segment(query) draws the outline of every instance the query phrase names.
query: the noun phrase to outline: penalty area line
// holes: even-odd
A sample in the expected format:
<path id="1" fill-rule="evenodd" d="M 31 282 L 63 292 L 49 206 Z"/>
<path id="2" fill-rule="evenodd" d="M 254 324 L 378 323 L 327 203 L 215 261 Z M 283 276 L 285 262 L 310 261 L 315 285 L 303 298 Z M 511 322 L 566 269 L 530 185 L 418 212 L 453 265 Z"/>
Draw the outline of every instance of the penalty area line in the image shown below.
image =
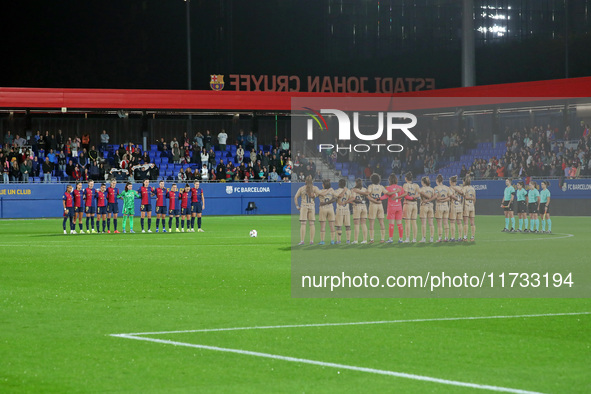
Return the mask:
<path id="1" fill-rule="evenodd" d="M 127 334 L 111 334 L 111 336 L 142 341 L 208 350 L 243 355 L 258 357 L 302 364 L 306 364 L 325 367 L 396 377 L 419 381 L 476 389 L 500 392 L 523 394 L 541 394 L 538 392 L 530 391 L 505 387 L 464 382 L 408 373 L 376 369 L 350 365 L 319 361 L 267 353 L 205 345 L 196 344 L 160 339 L 136 336 Z"/>
<path id="2" fill-rule="evenodd" d="M 374 321 L 327 323 L 297 324 L 265 326 L 235 327 L 202 329 L 169 331 L 110 334 L 113 336 L 138 336 L 149 335 L 172 334 L 211 332 L 228 331 L 251 330 L 273 329 L 290 328 L 324 327 L 345 326 L 368 325 L 387 324 L 411 323 L 424 322 L 453 321 L 476 320 L 499 319 L 526 318 L 547 317 L 568 316 L 591 315 L 591 312 L 567 312 L 563 313 L 532 314 L 518 315 L 477 316 L 467 317 L 449 317 L 435 318 L 409 319 Z"/>

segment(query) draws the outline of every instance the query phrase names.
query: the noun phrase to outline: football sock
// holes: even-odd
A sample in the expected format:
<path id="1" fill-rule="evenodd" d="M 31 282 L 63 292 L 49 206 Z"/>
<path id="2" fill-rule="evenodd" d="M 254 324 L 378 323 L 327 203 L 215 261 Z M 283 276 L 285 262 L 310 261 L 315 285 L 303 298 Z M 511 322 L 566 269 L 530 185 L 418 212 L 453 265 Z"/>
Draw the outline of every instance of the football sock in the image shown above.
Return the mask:
<path id="1" fill-rule="evenodd" d="M 548 224 L 548 231 L 551 231 L 552 222 L 551 219 L 549 219 L 547 220 Z"/>
<path id="2" fill-rule="evenodd" d="M 172 219 L 174 218 L 170 217 L 169 218 L 169 228 L 173 227 L 172 226 Z"/>
<path id="3" fill-rule="evenodd" d="M 195 217 L 192 217 L 191 220 L 191 228 L 194 229 L 195 221 Z"/>
<path id="4" fill-rule="evenodd" d="M 157 218 L 156 221 L 156 227 L 157 231 L 159 229 L 160 219 Z"/>
<path id="5" fill-rule="evenodd" d="M 162 223 L 162 228 L 165 229 L 166 227 L 166 219 L 164 218 L 161 219 Z"/>
<path id="6" fill-rule="evenodd" d="M 129 216 L 130 224 L 130 230 L 133 231 L 134 220 L 134 216 Z"/>
<path id="7" fill-rule="evenodd" d="M 109 232 L 110 230 L 110 223 L 111 219 L 109 218 L 107 218 L 107 228 Z"/>
<path id="8" fill-rule="evenodd" d="M 394 224 L 389 224 L 389 238 L 393 238 L 394 230 Z"/>
<path id="9" fill-rule="evenodd" d="M 106 226 L 106 222 L 104 219 L 102 222 L 102 230 L 104 233 Z"/>
<path id="10" fill-rule="evenodd" d="M 66 217 L 68 216 L 64 217 L 63 222 L 63 230 L 66 230 L 66 222 L 68 221 L 68 217 Z"/>
<path id="11" fill-rule="evenodd" d="M 515 219 L 513 216 L 511 219 L 511 228 L 514 229 L 515 227 Z"/>
<path id="12" fill-rule="evenodd" d="M 528 227 L 528 220 L 526 217 L 524 220 L 524 226 L 526 230 Z"/>
<path id="13" fill-rule="evenodd" d="M 114 221 L 114 231 L 117 231 L 117 218 L 115 218 Z"/>
<path id="14" fill-rule="evenodd" d="M 398 228 L 399 238 L 402 238 L 403 236 L 403 225 L 401 224 L 397 224 Z"/>
<path id="15" fill-rule="evenodd" d="M 144 230 L 144 218 L 142 218 L 140 219 L 141 225 L 141 229 Z"/>
<path id="16" fill-rule="evenodd" d="M 83 228 L 82 222 L 79 222 L 79 229 L 82 230 Z M 75 227 L 75 222 L 73 226 L 75 230 L 76 225 Z"/>
<path id="17" fill-rule="evenodd" d="M 505 229 L 508 229 L 509 227 L 509 218 L 505 218 Z"/>
<path id="18" fill-rule="evenodd" d="M 70 228 L 71 230 L 75 230 L 75 223 L 73 222 L 73 218 L 70 218 Z"/>
<path id="19" fill-rule="evenodd" d="M 179 217 L 175 217 L 175 221 L 177 229 L 179 226 L 179 222 L 180 218 Z"/>
<path id="20" fill-rule="evenodd" d="M 123 222 L 122 226 L 124 232 L 126 229 L 127 216 L 125 214 L 123 218 Z"/>
<path id="21" fill-rule="evenodd" d="M 539 231 L 540 225 L 540 220 L 538 219 L 536 219 L 536 231 Z"/>
<path id="22" fill-rule="evenodd" d="M 93 215 L 90 219 L 91 219 L 91 229 L 94 229 L 95 223 L 95 219 Z"/>
<path id="23" fill-rule="evenodd" d="M 86 227 L 87 231 L 89 230 L 89 226 L 90 218 L 88 217 L 86 217 Z"/>
<path id="24" fill-rule="evenodd" d="M 147 222 L 148 224 L 148 230 L 152 229 L 151 228 L 151 218 L 148 218 Z"/>
<path id="25" fill-rule="evenodd" d="M 533 219 L 531 219 L 530 222 L 530 231 L 534 231 L 535 226 L 535 222 L 537 222 Z"/>
<path id="26" fill-rule="evenodd" d="M 201 227 L 202 218 L 200 216 L 198 219 L 197 217 L 198 225 L 199 230 Z"/>
<path id="27" fill-rule="evenodd" d="M 519 219 L 519 230 L 522 230 L 523 226 L 523 219 Z"/>
<path id="28" fill-rule="evenodd" d="M 185 220 L 181 220 L 181 228 L 184 228 Z"/>
<path id="29" fill-rule="evenodd" d="M 545 231 L 546 225 L 546 220 L 542 220 L 542 231 Z"/>

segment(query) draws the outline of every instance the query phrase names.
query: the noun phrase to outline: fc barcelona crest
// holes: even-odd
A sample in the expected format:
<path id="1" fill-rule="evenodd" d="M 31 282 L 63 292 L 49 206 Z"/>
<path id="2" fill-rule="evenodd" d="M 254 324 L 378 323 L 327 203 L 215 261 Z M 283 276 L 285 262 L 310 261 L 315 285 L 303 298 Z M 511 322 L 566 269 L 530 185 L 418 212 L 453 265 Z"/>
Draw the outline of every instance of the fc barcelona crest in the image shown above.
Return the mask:
<path id="1" fill-rule="evenodd" d="M 223 89 L 224 87 L 223 75 L 210 75 L 211 79 L 210 81 L 210 85 L 211 89 L 215 91 L 219 91 Z"/>

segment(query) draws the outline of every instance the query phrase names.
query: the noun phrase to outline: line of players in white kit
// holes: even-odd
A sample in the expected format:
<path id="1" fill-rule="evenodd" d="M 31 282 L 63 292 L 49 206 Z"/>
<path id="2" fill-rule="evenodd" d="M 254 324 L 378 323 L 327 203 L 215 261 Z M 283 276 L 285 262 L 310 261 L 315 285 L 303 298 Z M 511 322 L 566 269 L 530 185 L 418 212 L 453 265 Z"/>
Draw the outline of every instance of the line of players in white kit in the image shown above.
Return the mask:
<path id="1" fill-rule="evenodd" d="M 437 242 L 468 241 L 469 229 L 471 233 L 469 240 L 475 241 L 475 208 L 476 194 L 469 177 L 464 178 L 462 185 L 458 185 L 458 176 L 452 176 L 449 180 L 449 186 L 444 185 L 442 175 L 436 177 L 436 186 L 432 189 L 429 177 L 423 177 L 421 181 L 422 187 L 413 182 L 413 176 L 409 172 L 405 176 L 406 183 L 401 187 L 395 174 L 389 175 L 389 186 L 381 186 L 381 177 L 377 174 L 372 174 L 370 178 L 371 184 L 364 188 L 362 179 L 357 179 L 354 188 L 348 189 L 346 179 L 341 179 L 336 190 L 332 188 L 329 180 L 323 180 L 323 190 L 315 186 L 311 177 L 306 177 L 306 185 L 299 188 L 294 198 L 296 207 L 300 212 L 300 245 L 304 245 L 304 239 L 308 227 L 310 245 L 314 244 L 315 230 L 315 199 L 319 198 L 320 245 L 325 245 L 326 224 L 330 225 L 330 244 L 352 243 L 358 244 L 360 230 L 364 236 L 361 244 L 374 243 L 374 226 L 376 219 L 380 226 L 381 243 L 393 243 L 394 230 L 397 226 L 400 243 L 417 242 L 418 235 L 417 216 L 421 219 L 421 243 L 427 242 L 427 225 L 429 229 L 429 241 L 434 242 L 435 234 L 433 217 L 438 221 Z M 354 237 L 351 242 L 350 206 L 351 204 L 354 227 Z M 385 240 L 385 217 L 389 225 L 389 239 Z M 384 214 L 383 200 L 387 200 L 387 210 Z M 369 241 L 368 234 L 367 220 L 369 220 Z M 333 203 L 337 203 L 335 211 Z M 405 223 L 404 229 L 402 223 L 403 219 Z M 345 237 L 343 241 L 343 226 Z"/>

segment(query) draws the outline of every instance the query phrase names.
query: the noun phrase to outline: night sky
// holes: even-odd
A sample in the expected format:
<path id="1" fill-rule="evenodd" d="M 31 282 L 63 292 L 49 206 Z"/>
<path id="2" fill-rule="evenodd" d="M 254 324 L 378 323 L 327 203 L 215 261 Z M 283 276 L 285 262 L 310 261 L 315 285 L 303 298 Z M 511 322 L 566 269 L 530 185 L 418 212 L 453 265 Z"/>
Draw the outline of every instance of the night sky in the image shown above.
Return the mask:
<path id="1" fill-rule="evenodd" d="M 3 55 L 0 64 L 0 86 L 24 87 L 182 89 L 187 88 L 186 55 L 186 6 L 183 0 L 146 0 L 142 1 L 103 0 L 99 1 L 18 1 L 3 5 Z M 400 56 L 334 59 L 324 53 L 327 46 L 324 21 L 317 9 L 318 0 L 279 0 L 235 1 L 231 10 L 223 7 L 229 2 L 192 0 L 191 4 L 193 80 L 193 89 L 209 89 L 209 74 L 255 74 L 405 76 L 435 77 L 439 88 L 460 86 L 460 51 L 451 49 L 422 51 L 418 49 Z M 564 50 L 562 41 L 535 40 L 492 46 L 477 51 L 477 84 L 485 84 L 559 78 L 564 77 Z M 591 68 L 590 39 L 586 36 L 572 38 L 570 77 L 587 76 Z"/>

